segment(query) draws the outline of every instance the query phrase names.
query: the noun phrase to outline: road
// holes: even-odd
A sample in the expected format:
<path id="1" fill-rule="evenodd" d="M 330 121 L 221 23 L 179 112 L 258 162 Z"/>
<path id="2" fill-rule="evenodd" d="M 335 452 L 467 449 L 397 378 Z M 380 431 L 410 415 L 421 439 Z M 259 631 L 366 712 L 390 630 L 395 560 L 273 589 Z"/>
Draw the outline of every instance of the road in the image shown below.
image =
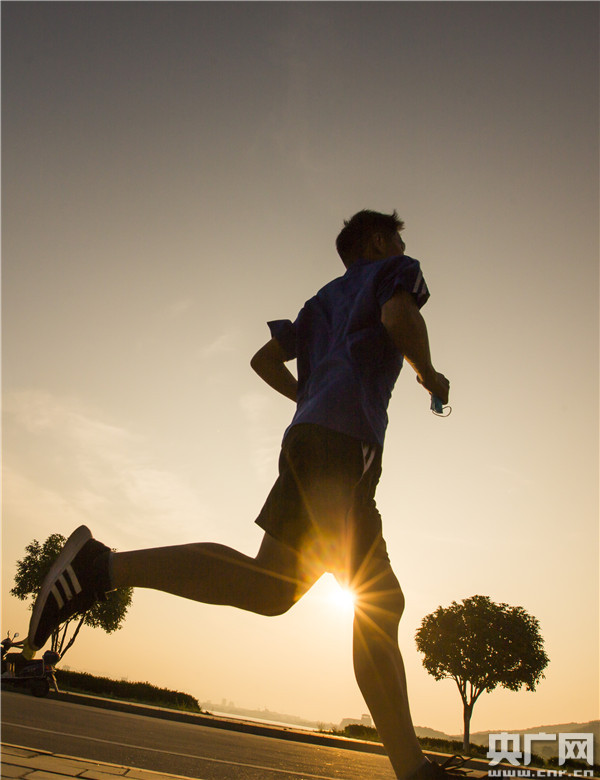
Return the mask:
<path id="1" fill-rule="evenodd" d="M 2 692 L 2 741 L 79 757 L 210 780 L 394 780 L 394 774 L 386 756 L 297 743 L 265 737 L 99 709 L 49 699 L 38 699 L 26 694 Z"/>

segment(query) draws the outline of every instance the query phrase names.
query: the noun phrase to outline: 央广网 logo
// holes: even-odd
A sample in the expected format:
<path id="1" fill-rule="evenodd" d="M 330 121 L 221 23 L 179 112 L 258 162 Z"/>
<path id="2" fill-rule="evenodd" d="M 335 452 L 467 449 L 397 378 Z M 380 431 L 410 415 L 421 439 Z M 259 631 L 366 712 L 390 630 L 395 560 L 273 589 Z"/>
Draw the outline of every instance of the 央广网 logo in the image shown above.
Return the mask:
<path id="1" fill-rule="evenodd" d="M 594 749 L 592 733 L 565 733 L 553 734 L 542 732 L 523 735 L 521 749 L 521 735 L 517 733 L 502 732 L 489 734 L 489 749 L 487 755 L 490 767 L 496 767 L 502 762 L 518 767 L 528 766 L 531 762 L 532 754 L 532 743 L 540 742 L 558 741 L 558 767 L 564 766 L 567 760 L 571 759 L 586 762 L 589 767 L 593 767 L 593 755 Z M 558 776 L 561 772 L 547 772 L 543 770 L 539 771 L 535 774 L 531 770 L 527 770 L 522 776 L 535 777 Z M 582 770 L 580 776 L 592 776 L 592 770 Z M 521 772 L 511 770 L 510 774 L 514 776 L 521 776 Z M 490 776 L 497 773 L 490 772 Z M 502 774 L 499 770 L 498 777 Z M 575 774 L 579 773 L 576 769 Z"/>

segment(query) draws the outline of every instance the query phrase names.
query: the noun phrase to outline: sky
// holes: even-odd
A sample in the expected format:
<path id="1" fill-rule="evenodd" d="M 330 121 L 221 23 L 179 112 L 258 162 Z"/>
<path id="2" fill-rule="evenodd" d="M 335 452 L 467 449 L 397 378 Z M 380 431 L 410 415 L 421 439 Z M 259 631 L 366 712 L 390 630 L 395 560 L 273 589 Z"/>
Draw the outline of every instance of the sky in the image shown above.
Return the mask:
<path id="1" fill-rule="evenodd" d="M 3 431 L 2 630 L 27 632 L 28 607 L 8 594 L 26 544 L 86 523 L 97 538 L 119 551 L 198 541 L 218 541 L 254 555 L 262 538 L 255 519 L 276 476 L 279 445 L 294 407 L 259 381 L 248 361 L 269 337 L 266 320 L 293 317 L 315 290 L 344 272 L 333 243 L 344 221 L 361 208 L 400 212 L 408 254 L 420 260 L 432 295 L 425 309 L 435 367 L 451 379 L 451 417 L 438 420 L 409 366 L 401 373 L 392 400 L 378 500 L 391 559 L 407 599 L 400 632 L 414 723 L 457 735 L 462 729 L 462 708 L 456 684 L 427 675 L 413 637 L 425 614 L 476 594 L 523 608 L 538 619 L 550 663 L 536 693 L 498 690 L 479 698 L 470 730 L 510 730 L 598 718 L 598 5 L 594 3 L 316 2 L 312 3 L 8 2 L 2 4 L 2 381 Z M 64 660 L 70 668 L 176 688 L 200 698 L 334 722 L 366 712 L 351 666 L 351 611 L 341 606 L 333 578 L 327 574 L 292 611 L 272 619 L 137 589 L 123 628 L 113 635 L 85 628 Z"/>

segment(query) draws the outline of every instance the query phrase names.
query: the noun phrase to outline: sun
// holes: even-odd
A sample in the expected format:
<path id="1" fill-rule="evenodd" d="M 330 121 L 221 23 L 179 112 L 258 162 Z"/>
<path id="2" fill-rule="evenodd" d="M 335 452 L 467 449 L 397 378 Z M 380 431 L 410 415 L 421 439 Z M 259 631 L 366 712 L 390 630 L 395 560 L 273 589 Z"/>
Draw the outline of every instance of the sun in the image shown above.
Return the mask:
<path id="1" fill-rule="evenodd" d="M 356 594 L 353 590 L 342 584 L 330 573 L 326 573 L 315 586 L 314 595 L 320 602 L 321 606 L 329 617 L 325 618 L 330 620 L 333 612 L 340 617 L 344 618 L 353 616 L 356 602 Z"/>
<path id="2" fill-rule="evenodd" d="M 332 589 L 330 597 L 332 605 L 340 611 L 346 613 L 351 613 L 354 611 L 356 595 L 350 588 L 340 586 L 336 584 Z"/>

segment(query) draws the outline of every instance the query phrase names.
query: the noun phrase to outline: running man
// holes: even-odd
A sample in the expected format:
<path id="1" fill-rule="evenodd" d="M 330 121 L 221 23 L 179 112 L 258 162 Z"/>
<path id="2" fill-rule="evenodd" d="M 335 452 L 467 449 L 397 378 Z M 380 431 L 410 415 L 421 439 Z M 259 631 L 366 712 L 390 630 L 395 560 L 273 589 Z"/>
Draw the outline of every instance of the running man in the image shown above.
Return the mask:
<path id="1" fill-rule="evenodd" d="M 201 543 L 115 553 L 95 539 L 84 525 L 70 537 L 44 583 L 33 610 L 28 637 L 29 652 L 41 649 L 55 628 L 72 615 L 84 611 L 107 592 L 120 587 L 152 588 L 205 603 L 228 605 L 270 617 L 285 613 L 302 597 L 323 573 L 330 572 L 355 594 L 353 655 L 356 678 L 396 774 L 402 780 L 447 777 L 449 773 L 426 759 L 417 740 L 411 719 L 404 669 L 396 635 L 405 600 L 389 560 L 374 495 L 380 475 L 389 399 L 405 358 L 427 392 L 448 403 L 449 381 L 433 368 L 426 325 L 419 311 L 430 295 L 417 261 L 404 254 L 405 246 L 400 234 L 405 226 L 394 211 L 391 215 L 364 210 L 345 222 L 335 244 L 347 271 L 307 301 L 294 321 L 280 320 L 268 323 L 272 338 L 252 357 L 251 366 L 264 381 L 296 404 L 296 411 L 282 441 L 278 477 L 256 522 L 265 533 L 255 558 L 219 544 Z M 286 362 L 297 359 L 297 378 L 287 369 Z"/>

